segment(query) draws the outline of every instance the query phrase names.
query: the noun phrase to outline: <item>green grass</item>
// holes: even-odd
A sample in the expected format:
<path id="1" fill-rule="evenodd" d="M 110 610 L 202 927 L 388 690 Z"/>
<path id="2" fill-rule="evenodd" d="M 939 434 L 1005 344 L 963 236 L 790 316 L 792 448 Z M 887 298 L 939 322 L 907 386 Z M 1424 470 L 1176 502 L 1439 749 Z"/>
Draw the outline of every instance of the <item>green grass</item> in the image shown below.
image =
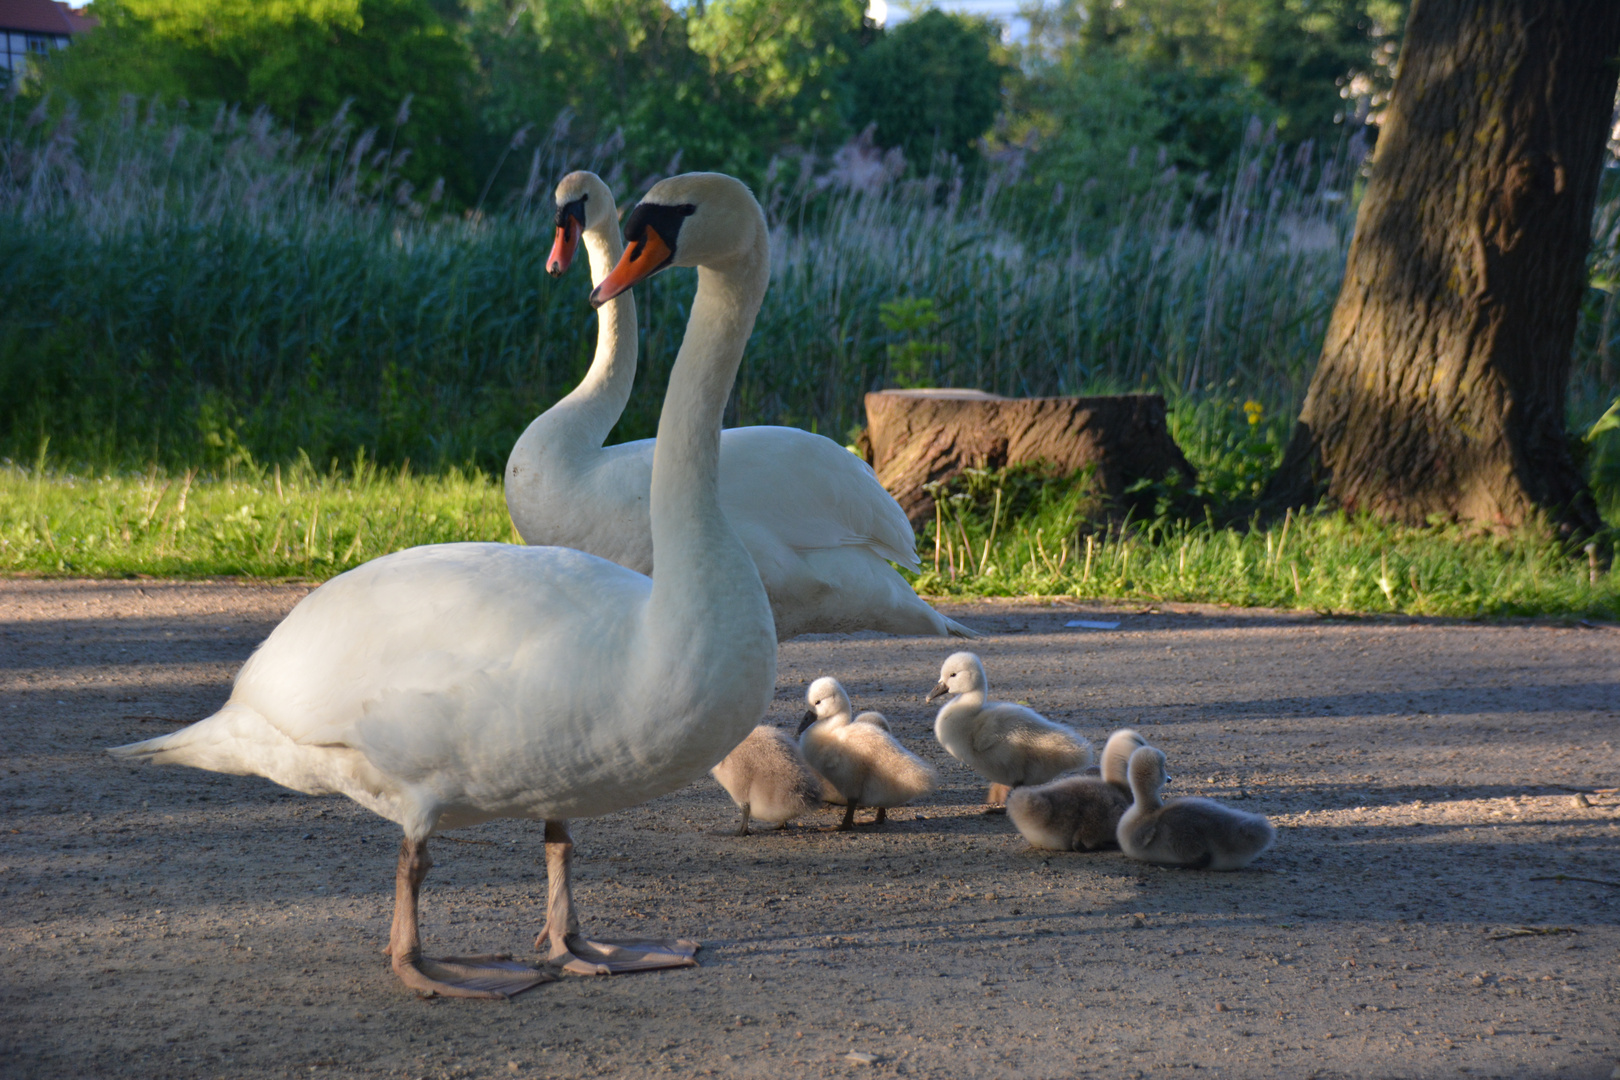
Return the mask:
<path id="1" fill-rule="evenodd" d="M 1403 529 L 1334 514 L 1291 516 L 1273 528 L 1248 530 L 1172 522 L 1090 533 L 1083 519 L 1086 486 L 1038 482 L 1017 472 L 974 476 L 940 506 L 943 529 L 928 525 L 919 545 L 926 567 L 914 584 L 922 593 L 951 597 L 1040 595 L 1103 599 L 1196 601 L 1342 612 L 1391 612 L 1443 616 L 1555 615 L 1620 618 L 1620 584 L 1608 573 L 1589 583 L 1585 559 L 1529 532 L 1510 538 L 1471 536 L 1457 529 Z M 482 474 L 453 470 L 431 477 L 361 463 L 347 469 L 238 470 L 226 477 L 152 470 L 143 475 L 74 476 L 11 465 L 0 468 L 0 571 L 43 575 L 298 578 L 319 581 L 387 552 L 418 544 L 468 540 L 515 541 L 499 485 Z"/>
<path id="2" fill-rule="evenodd" d="M 1613 619 L 1620 616 L 1620 584 L 1608 573 L 1591 582 L 1584 554 L 1573 558 L 1551 539 L 1527 533 L 1508 538 L 1479 536 L 1456 528 L 1412 530 L 1333 512 L 1289 516 L 1271 528 L 1235 529 L 1180 521 L 1146 535 L 1116 529 L 1095 533 L 1077 529 L 1060 498 L 1035 516 L 1004 525 L 991 545 L 988 514 L 947 515 L 937 550 L 933 525 L 922 540 L 926 569 L 914 584 L 921 593 L 957 597 L 1047 595 L 1094 599 L 1202 602 L 1340 613 L 1384 613 L 1460 617 L 1559 615 Z"/>
<path id="3" fill-rule="evenodd" d="M 147 575 L 189 578 L 234 575 L 268 579 L 299 578 L 322 580 L 382 554 L 418 544 L 474 540 L 516 541 L 500 487 L 482 473 L 453 470 L 425 477 L 402 469 L 378 470 L 362 460 L 349 469 L 318 471 L 304 461 L 288 469 L 236 470 L 226 477 L 167 472 L 154 468 L 144 475 L 77 476 L 7 465 L 0 468 L 0 572 L 101 577 Z"/>

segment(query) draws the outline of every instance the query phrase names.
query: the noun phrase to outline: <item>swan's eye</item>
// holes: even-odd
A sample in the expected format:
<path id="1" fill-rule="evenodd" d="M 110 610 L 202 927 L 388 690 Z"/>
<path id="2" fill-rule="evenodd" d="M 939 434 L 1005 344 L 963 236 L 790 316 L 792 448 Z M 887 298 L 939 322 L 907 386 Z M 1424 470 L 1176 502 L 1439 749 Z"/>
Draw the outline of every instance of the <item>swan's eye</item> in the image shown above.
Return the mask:
<path id="1" fill-rule="evenodd" d="M 649 240 L 649 232 L 653 239 L 669 253 L 658 268 L 672 260 L 679 243 L 679 236 L 684 219 L 696 212 L 697 207 L 693 204 L 684 204 L 675 206 L 642 202 L 634 208 L 625 224 L 625 236 L 628 244 L 637 249 L 636 255 L 640 255 L 639 248 Z"/>
<path id="2" fill-rule="evenodd" d="M 558 229 L 565 229 L 571 224 L 577 231 L 582 232 L 585 226 L 585 205 L 588 195 L 583 195 L 558 208 L 555 219 L 555 224 Z"/>

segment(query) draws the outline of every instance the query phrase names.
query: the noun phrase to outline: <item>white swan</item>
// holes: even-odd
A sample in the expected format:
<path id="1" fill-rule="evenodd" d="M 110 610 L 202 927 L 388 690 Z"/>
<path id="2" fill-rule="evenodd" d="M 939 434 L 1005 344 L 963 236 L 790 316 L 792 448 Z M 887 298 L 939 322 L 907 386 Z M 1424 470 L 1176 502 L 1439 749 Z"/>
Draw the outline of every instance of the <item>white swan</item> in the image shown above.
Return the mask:
<path id="1" fill-rule="evenodd" d="M 398 977 L 420 992 L 473 997 L 507 996 L 550 977 L 542 970 L 486 958 L 437 962 L 422 958 L 415 909 L 433 832 L 503 817 L 545 819 L 549 893 L 546 929 L 553 961 L 572 971 L 601 972 L 693 963 L 694 942 L 603 946 L 578 938 L 570 888 L 567 818 L 608 813 L 677 789 L 715 765 L 751 731 L 773 695 L 776 647 L 769 604 L 754 565 L 720 510 L 717 487 L 718 437 L 723 408 L 768 281 L 769 251 L 764 216 L 745 186 L 728 177 L 695 173 L 656 184 L 634 214 L 633 247 L 600 296 L 610 296 L 667 265 L 700 266 L 698 290 L 663 408 L 649 501 L 659 571 L 653 580 L 596 556 L 559 548 L 470 543 L 418 547 L 380 558 L 331 580 L 302 601 L 243 666 L 227 704 L 213 716 L 173 734 L 113 750 L 120 756 L 261 776 L 305 793 L 342 793 L 403 827 L 390 950 Z"/>
<path id="2" fill-rule="evenodd" d="M 1183 797 L 1161 802 L 1160 793 L 1165 782 L 1165 755 L 1157 748 L 1145 745 L 1130 756 L 1129 774 L 1134 800 L 1116 827 L 1119 846 L 1128 857 L 1152 863 L 1198 869 L 1239 870 L 1272 845 L 1276 830 L 1264 816 L 1239 810 L 1202 797 Z"/>
<path id="3" fill-rule="evenodd" d="M 972 652 L 958 652 L 945 659 L 938 683 L 925 699 L 930 702 L 946 694 L 958 695 L 938 710 L 934 731 L 940 744 L 953 756 L 990 781 L 986 812 L 1000 812 L 1011 787 L 1044 783 L 1064 772 L 1088 766 L 1093 758 L 1090 743 L 1070 727 L 1051 721 L 1026 706 L 1010 702 L 987 701 L 988 685 L 982 661 Z"/>
<path id="4" fill-rule="evenodd" d="M 1132 801 L 1128 772 L 1130 754 L 1147 743 L 1135 730 L 1121 729 L 1109 736 L 1100 759 L 1100 776 L 1076 776 L 1057 779 L 1041 785 L 1015 788 L 1006 796 L 1007 815 L 1024 838 L 1034 847 L 1055 850 L 1092 851 L 1117 845 L 1117 825 Z"/>
<path id="5" fill-rule="evenodd" d="M 807 762 L 837 794 L 847 809 L 838 829 L 845 832 L 853 827 L 856 810 L 862 806 L 877 808 L 874 824 L 884 824 L 887 808 L 903 805 L 936 789 L 938 775 L 933 767 L 906 749 L 893 736 L 885 717 L 872 711 L 852 719 L 850 699 L 841 684 L 833 677 L 820 677 L 806 691 L 810 707 L 799 728 L 800 745 Z"/>
<path id="6" fill-rule="evenodd" d="M 875 630 L 899 634 L 979 636 L 925 604 L 888 562 L 919 570 L 913 531 L 898 504 L 880 485 L 870 467 L 829 439 L 790 427 L 758 426 L 726 429 L 721 438 L 720 499 L 723 510 L 755 562 L 772 604 L 779 640 L 806 633 Z M 506 469 L 505 491 L 511 520 L 526 543 L 564 546 L 590 552 L 646 574 L 653 572 L 653 549 L 648 521 L 648 496 L 654 440 L 602 446 L 629 399 L 635 373 L 637 349 L 636 314 L 632 298 L 624 293 L 599 309 L 598 343 L 592 366 L 578 387 L 530 424 L 513 447 Z M 618 258 L 622 243 L 612 193 L 594 173 L 574 172 L 556 188 L 557 232 L 548 270 L 555 275 L 566 271 L 581 238 L 598 282 Z"/>
<path id="7" fill-rule="evenodd" d="M 746 836 L 752 819 L 779 823 L 779 828 L 819 806 L 823 780 L 808 765 L 796 741 L 780 728 L 761 724 L 709 772 L 731 797 L 741 812 L 741 820 L 735 835 Z"/>

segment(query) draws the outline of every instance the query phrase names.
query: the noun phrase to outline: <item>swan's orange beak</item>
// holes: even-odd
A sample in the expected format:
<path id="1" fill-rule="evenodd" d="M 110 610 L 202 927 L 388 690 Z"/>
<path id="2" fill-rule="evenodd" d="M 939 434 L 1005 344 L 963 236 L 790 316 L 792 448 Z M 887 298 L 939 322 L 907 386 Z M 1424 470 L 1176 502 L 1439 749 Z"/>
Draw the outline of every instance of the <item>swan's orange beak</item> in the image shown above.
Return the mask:
<path id="1" fill-rule="evenodd" d="M 554 277 L 559 277 L 569 269 L 580 239 L 580 227 L 577 221 L 571 216 L 564 219 L 563 223 L 556 228 L 554 243 L 546 267 L 548 274 Z"/>
<path id="2" fill-rule="evenodd" d="M 593 290 L 589 299 L 593 307 L 599 307 L 628 290 L 669 263 L 675 253 L 655 229 L 649 226 L 645 228 L 643 237 L 626 249 L 615 267 Z"/>

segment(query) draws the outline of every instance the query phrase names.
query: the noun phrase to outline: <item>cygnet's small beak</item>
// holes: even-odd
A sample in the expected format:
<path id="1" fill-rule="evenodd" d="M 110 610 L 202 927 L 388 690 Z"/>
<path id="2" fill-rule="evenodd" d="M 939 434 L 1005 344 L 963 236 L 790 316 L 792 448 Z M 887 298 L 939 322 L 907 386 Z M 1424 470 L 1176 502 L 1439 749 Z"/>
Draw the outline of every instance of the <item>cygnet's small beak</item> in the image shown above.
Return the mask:
<path id="1" fill-rule="evenodd" d="M 816 712 L 812 709 L 805 713 L 797 730 L 796 735 L 802 735 L 807 728 L 816 722 L 817 718 Z"/>
<path id="2" fill-rule="evenodd" d="M 672 260 L 674 251 L 651 226 L 645 228 L 642 238 L 628 247 L 613 270 L 595 288 L 589 296 L 592 307 L 600 307 L 664 267 Z"/>
<path id="3" fill-rule="evenodd" d="M 925 703 L 930 702 L 949 693 L 946 682 L 942 680 L 935 686 L 925 699 Z"/>
<path id="4" fill-rule="evenodd" d="M 568 270 L 576 252 L 580 237 L 579 225 L 575 219 L 568 217 L 556 230 L 554 242 L 546 267 L 547 273 L 554 278 L 559 277 Z"/>

